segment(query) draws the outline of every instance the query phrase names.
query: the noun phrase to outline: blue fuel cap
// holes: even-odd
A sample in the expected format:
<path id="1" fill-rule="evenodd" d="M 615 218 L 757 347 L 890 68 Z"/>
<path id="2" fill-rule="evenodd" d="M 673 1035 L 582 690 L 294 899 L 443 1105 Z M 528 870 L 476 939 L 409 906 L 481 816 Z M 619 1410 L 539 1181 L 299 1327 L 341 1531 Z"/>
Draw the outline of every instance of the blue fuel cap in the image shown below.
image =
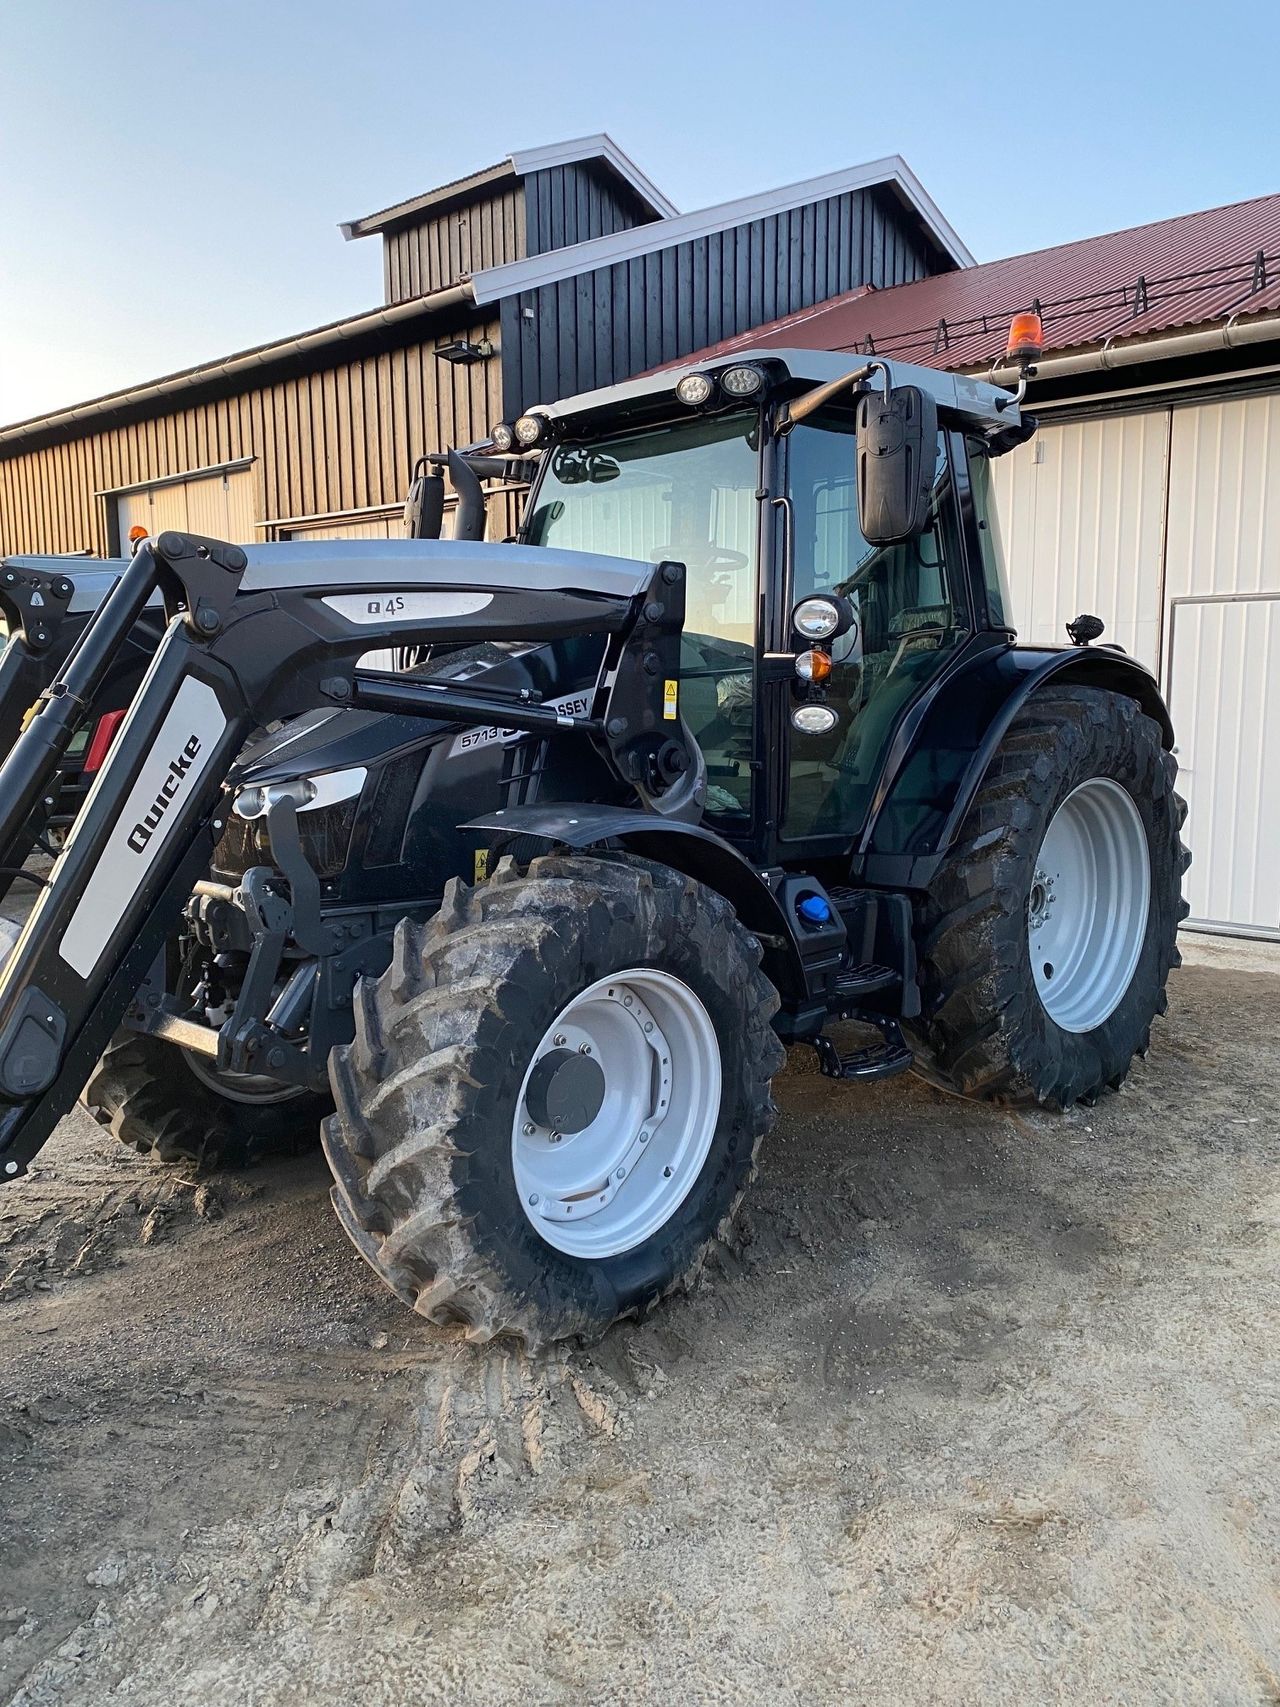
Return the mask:
<path id="1" fill-rule="evenodd" d="M 828 922 L 831 916 L 830 904 L 822 897 L 815 895 L 802 897 L 796 907 L 801 918 L 807 923 L 815 925 L 822 925 Z"/>

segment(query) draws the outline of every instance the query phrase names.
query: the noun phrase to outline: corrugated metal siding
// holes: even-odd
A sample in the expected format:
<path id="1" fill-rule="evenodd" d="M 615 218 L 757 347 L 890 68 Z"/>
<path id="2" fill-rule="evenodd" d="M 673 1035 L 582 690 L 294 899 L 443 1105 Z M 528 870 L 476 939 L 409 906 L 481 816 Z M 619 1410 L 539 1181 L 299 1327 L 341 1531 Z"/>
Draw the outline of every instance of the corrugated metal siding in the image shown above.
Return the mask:
<path id="1" fill-rule="evenodd" d="M 1108 626 L 1106 636 L 1155 669 L 1160 649 L 1162 546 L 1170 412 L 1163 410 L 1117 418 L 1101 418 L 1042 428 L 1032 441 L 993 464 L 994 484 L 1009 576 L 1013 621 L 1023 641 L 1065 644 L 1065 623 L 1084 611 L 1100 616 Z"/>
<path id="2" fill-rule="evenodd" d="M 390 304 L 453 285 L 471 272 L 523 258 L 526 254 L 525 187 L 517 183 L 469 206 L 456 207 L 383 235 L 384 298 Z"/>
<path id="3" fill-rule="evenodd" d="M 352 359 L 309 374 L 290 376 L 231 397 L 194 403 L 183 409 L 0 460 L 0 551 L 108 553 L 107 501 L 99 495 L 193 469 L 253 457 L 253 520 L 265 522 L 394 504 L 403 499 L 412 461 L 425 450 L 475 441 L 501 413 L 499 362 L 460 366 L 434 360 L 434 340 Z M 497 339 L 498 325 L 471 325 L 454 334 Z"/>
<path id="4" fill-rule="evenodd" d="M 579 163 L 530 173 L 524 181 L 528 255 L 543 253 L 652 222 L 654 215 L 632 191 L 612 178 Z"/>
<path id="5" fill-rule="evenodd" d="M 1171 654 L 1171 710 L 1178 736 L 1180 787 L 1190 806 L 1184 835 L 1194 855 L 1186 880 L 1190 922 L 1280 937 L 1280 863 L 1274 855 L 1280 836 L 1280 613 L 1280 597 L 1256 596 L 1177 603 L 1174 607 Z"/>
<path id="6" fill-rule="evenodd" d="M 694 352 L 717 340 L 861 284 L 890 285 L 921 277 L 932 265 L 924 242 L 891 195 L 875 189 L 849 193 L 540 288 L 503 303 L 503 367 L 508 412 L 606 384 Z"/>
<path id="7" fill-rule="evenodd" d="M 1280 395 L 1272 394 L 1179 409 L 1174 412 L 1168 533 L 1167 589 L 1170 597 L 1280 590 Z"/>

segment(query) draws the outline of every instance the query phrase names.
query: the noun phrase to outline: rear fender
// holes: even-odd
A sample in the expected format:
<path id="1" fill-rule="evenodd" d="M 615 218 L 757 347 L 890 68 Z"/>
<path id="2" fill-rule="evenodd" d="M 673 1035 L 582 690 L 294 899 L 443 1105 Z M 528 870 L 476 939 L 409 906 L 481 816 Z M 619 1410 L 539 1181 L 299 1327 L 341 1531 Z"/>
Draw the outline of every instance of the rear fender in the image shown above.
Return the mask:
<path id="1" fill-rule="evenodd" d="M 652 861 L 673 867 L 720 894 L 732 905 L 744 926 L 760 938 L 764 969 L 787 1006 L 801 1005 L 807 1001 L 807 981 L 794 933 L 783 907 L 752 865 L 733 846 L 709 829 L 626 807 L 561 802 L 510 808 L 470 820 L 459 828 L 533 837 L 581 851 L 611 843 Z"/>
<path id="2" fill-rule="evenodd" d="M 1014 646 L 979 655 L 969 667 L 942 682 L 914 732 L 910 750 L 877 799 L 854 862 L 854 875 L 870 883 L 925 888 L 949 849 L 1011 723 L 1034 694 L 1051 684 L 1096 686 L 1132 698 L 1159 727 L 1166 750 L 1173 746 L 1173 726 L 1153 674 L 1124 653 L 1103 647 L 1039 648 Z"/>

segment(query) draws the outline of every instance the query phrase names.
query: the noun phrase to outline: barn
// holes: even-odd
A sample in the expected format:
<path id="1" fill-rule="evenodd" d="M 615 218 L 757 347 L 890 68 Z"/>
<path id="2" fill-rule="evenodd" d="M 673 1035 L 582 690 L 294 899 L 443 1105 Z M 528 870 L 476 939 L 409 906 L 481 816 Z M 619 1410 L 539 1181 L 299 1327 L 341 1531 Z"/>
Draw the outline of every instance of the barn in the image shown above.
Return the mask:
<path id="1" fill-rule="evenodd" d="M 608 136 L 600 135 L 509 155 L 497 164 L 340 226 L 347 240 L 381 240 L 385 301 L 365 313 L 0 429 L 0 548 L 7 552 L 118 552 L 131 527 L 184 527 L 237 541 L 381 535 L 396 529 L 413 461 L 426 452 L 472 443 L 528 405 L 619 380 L 757 324 L 862 286 L 891 287 L 973 261 L 902 159 L 893 157 L 682 215 Z M 515 526 L 518 491 L 488 509 L 499 538 Z"/>

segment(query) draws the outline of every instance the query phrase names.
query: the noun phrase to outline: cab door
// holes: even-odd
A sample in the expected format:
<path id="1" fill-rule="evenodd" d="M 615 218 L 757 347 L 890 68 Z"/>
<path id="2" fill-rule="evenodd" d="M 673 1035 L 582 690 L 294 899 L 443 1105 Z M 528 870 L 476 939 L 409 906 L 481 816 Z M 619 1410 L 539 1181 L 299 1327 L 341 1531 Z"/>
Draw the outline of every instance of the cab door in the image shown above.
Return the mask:
<path id="1" fill-rule="evenodd" d="M 813 593 L 832 593 L 847 596 L 856 614 L 852 629 L 828 643 L 834 669 L 822 688 L 789 687 L 780 841 L 820 852 L 847 845 L 866 823 L 892 737 L 907 709 L 946 667 L 970 634 L 950 434 L 938 433 L 933 494 L 927 526 L 918 538 L 891 547 L 872 548 L 861 534 L 857 516 L 853 412 L 833 409 L 799 425 L 787 437 L 787 486 L 792 540 L 783 621 L 797 602 Z M 790 714 L 804 696 L 821 700 L 836 714 L 829 733 L 807 734 L 793 726 Z M 798 847 L 781 848 L 783 858 L 800 852 Z"/>

